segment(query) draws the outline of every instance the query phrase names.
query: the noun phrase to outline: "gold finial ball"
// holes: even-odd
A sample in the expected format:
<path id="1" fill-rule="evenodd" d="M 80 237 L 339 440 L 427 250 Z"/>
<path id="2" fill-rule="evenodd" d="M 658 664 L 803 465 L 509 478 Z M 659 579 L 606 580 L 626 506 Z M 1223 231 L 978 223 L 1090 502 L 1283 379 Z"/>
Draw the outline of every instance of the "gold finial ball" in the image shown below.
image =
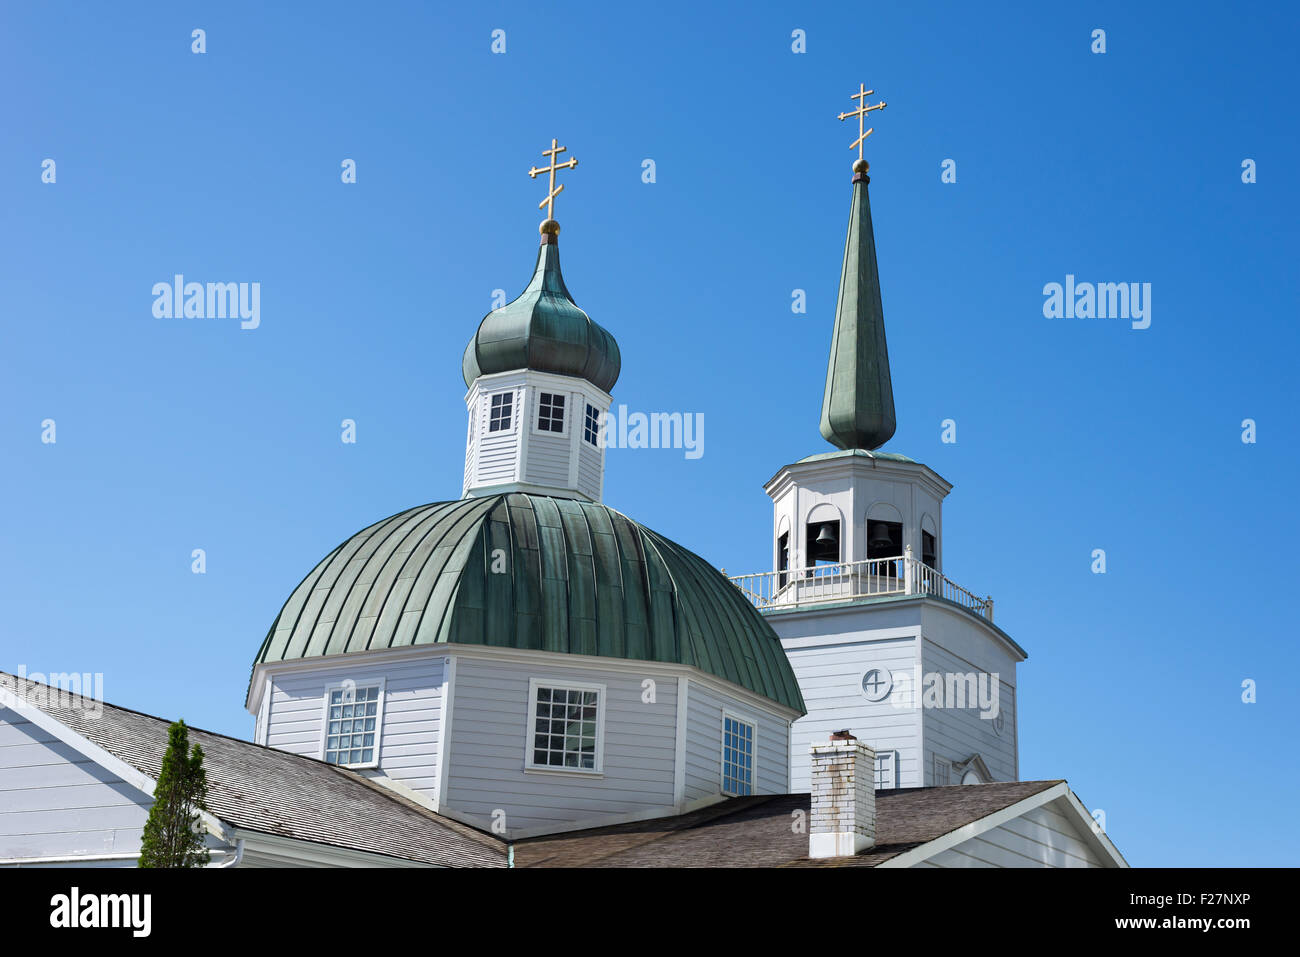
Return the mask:
<path id="1" fill-rule="evenodd" d="M 545 219 L 539 226 L 539 233 L 543 235 L 557 235 L 560 231 L 560 225 L 555 219 Z"/>
<path id="2" fill-rule="evenodd" d="M 867 173 L 869 169 L 869 163 L 863 159 L 858 159 L 853 163 L 852 170 L 855 173 Z"/>

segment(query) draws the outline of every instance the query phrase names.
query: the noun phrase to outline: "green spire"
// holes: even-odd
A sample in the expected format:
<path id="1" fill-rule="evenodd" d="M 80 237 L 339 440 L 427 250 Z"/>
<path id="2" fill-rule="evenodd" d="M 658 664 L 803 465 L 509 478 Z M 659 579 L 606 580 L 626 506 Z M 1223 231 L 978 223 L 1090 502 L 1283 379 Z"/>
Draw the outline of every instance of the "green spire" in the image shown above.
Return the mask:
<path id="1" fill-rule="evenodd" d="M 875 450 L 894 435 L 896 424 L 868 190 L 867 162 L 860 160 L 854 164 L 851 208 L 820 425 L 821 435 L 838 448 Z"/>

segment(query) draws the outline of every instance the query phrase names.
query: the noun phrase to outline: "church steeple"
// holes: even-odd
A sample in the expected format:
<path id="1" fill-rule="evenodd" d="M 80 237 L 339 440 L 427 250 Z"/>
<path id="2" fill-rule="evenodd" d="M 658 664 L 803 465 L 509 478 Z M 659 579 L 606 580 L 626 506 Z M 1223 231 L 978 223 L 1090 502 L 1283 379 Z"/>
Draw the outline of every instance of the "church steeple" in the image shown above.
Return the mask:
<path id="1" fill-rule="evenodd" d="M 574 302 L 561 274 L 558 247 L 559 224 L 554 218 L 554 201 L 564 187 L 555 183 L 556 171 L 576 168 L 576 159 L 557 162 L 566 149 L 553 138 L 551 148 L 541 152 L 550 159 L 549 166 L 529 169 L 530 178 L 549 173 L 548 195 L 538 204 L 548 215 L 539 228 L 541 243 L 531 281 L 517 298 L 483 317 L 462 358 L 469 424 L 463 489 L 466 497 L 518 491 L 599 502 L 603 488 L 604 453 L 600 424 L 612 401 L 609 393 L 620 375 L 621 357 L 614 336 L 595 322 Z"/>
<path id="2" fill-rule="evenodd" d="M 854 115 L 859 118 L 860 136 L 852 145 L 859 148 L 859 158 L 853 165 L 851 207 L 820 424 L 821 435 L 838 448 L 872 450 L 880 447 L 894 435 L 896 423 L 875 247 L 868 193 L 868 163 L 861 157 L 862 145 L 872 129 L 861 129 L 867 112 L 886 107 L 884 102 L 869 107 L 864 98 L 874 92 L 862 86 L 854 98 L 861 102 L 857 111 L 839 114 L 841 120 Z"/>

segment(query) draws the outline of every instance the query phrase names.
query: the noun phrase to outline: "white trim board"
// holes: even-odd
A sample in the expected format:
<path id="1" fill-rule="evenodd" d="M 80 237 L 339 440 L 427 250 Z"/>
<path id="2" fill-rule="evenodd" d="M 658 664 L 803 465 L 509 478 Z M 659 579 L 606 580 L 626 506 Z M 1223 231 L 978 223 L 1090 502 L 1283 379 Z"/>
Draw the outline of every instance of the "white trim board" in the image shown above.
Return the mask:
<path id="1" fill-rule="evenodd" d="M 747 706 L 784 720 L 796 720 L 804 715 L 774 700 L 693 666 L 679 663 L 595 656 L 459 643 L 438 643 L 434 645 L 380 649 L 261 663 L 257 667 L 254 684 L 258 687 L 257 696 L 246 701 L 246 708 L 255 713 L 260 703 L 260 678 L 265 674 L 275 675 L 315 669 L 326 663 L 337 663 L 337 667 L 344 668 L 355 662 L 378 660 L 398 661 L 452 655 L 529 665 L 635 673 L 642 676 L 655 672 L 675 676 L 685 675 L 701 686 L 730 695 Z"/>
<path id="2" fill-rule="evenodd" d="M 785 650 L 856 644 L 869 645 L 903 643 L 922 637 L 920 626 L 907 626 L 884 629 L 871 629 L 868 637 L 863 633 L 848 633 L 844 634 L 780 638 L 781 643 Z"/>
<path id="3" fill-rule="evenodd" d="M 152 799 L 157 786 L 155 779 L 109 752 L 23 698 L 19 692 L 15 691 L 0 699 L 0 706 L 7 707 L 83 755 L 89 760 L 109 771 L 128 784 Z M 199 817 L 206 831 L 225 843 L 233 844 L 228 827 L 210 812 L 200 810 Z"/>
<path id="4" fill-rule="evenodd" d="M 887 860 L 876 866 L 883 868 L 902 868 L 911 867 L 1019 817 L 1036 808 L 1064 799 L 1085 822 L 1084 834 L 1092 839 L 1088 841 L 1118 868 L 1129 866 L 1108 838 L 1100 841 L 1092 829 L 1093 820 L 1070 790 L 1067 782 L 1061 782 L 1040 792 Z"/>

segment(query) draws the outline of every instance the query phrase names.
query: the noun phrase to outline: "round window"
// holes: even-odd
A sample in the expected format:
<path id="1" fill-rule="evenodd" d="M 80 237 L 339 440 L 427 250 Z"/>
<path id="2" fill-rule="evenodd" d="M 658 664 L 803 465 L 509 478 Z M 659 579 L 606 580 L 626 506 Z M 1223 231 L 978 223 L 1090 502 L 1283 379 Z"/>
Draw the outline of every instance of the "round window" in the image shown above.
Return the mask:
<path id="1" fill-rule="evenodd" d="M 875 702 L 883 701 L 888 697 L 892 688 L 892 675 L 887 669 L 870 669 L 862 678 L 861 683 L 862 691 L 868 700 Z"/>

